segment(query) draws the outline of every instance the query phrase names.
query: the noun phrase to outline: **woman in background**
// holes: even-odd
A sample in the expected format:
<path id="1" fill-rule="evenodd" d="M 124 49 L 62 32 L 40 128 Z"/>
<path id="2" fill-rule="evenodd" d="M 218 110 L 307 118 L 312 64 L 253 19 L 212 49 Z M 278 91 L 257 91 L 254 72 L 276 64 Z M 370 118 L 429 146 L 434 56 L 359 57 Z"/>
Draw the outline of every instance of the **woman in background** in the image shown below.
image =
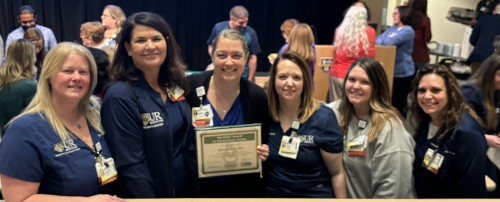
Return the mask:
<path id="1" fill-rule="evenodd" d="M 373 58 L 375 57 L 375 42 L 376 34 L 374 29 L 367 24 L 367 11 L 364 7 L 358 6 L 351 6 L 348 10 L 340 26 L 336 29 L 334 38 L 335 40 L 334 44 L 335 50 L 334 57 L 335 59 L 330 70 L 330 81 L 329 100 L 334 101 L 339 99 L 342 97 L 343 87 L 343 80 L 349 67 L 358 58 L 366 56 Z"/>
<path id="2" fill-rule="evenodd" d="M 394 76 L 392 94 L 392 99 L 391 103 L 397 108 L 404 117 L 406 116 L 407 106 L 407 99 L 410 89 L 411 83 L 414 77 L 415 72 L 415 68 L 412 57 L 414 38 L 415 35 L 412 26 L 412 20 L 410 16 L 411 9 L 406 6 L 399 6 L 394 9 L 393 16 L 393 21 L 394 25 L 390 27 L 383 33 L 377 37 L 376 42 L 377 45 L 396 46 L 396 57 L 394 71 Z"/>
<path id="3" fill-rule="evenodd" d="M 37 69 L 36 78 L 37 79 L 38 79 L 41 73 L 42 67 L 46 53 L 46 51 L 44 48 L 44 40 L 42 32 L 38 29 L 34 27 L 30 27 L 25 31 L 24 38 L 25 39 L 29 40 L 35 45 L 36 59 L 35 65 Z"/>
<path id="4" fill-rule="evenodd" d="M 412 168 L 414 157 L 413 151 L 415 143 L 403 124 L 403 119 L 397 110 L 390 104 L 390 92 L 387 78 L 384 70 L 380 63 L 371 58 L 365 57 L 356 60 L 349 69 L 344 80 L 344 93 L 341 99 L 329 104 L 337 115 L 341 129 L 344 133 L 344 152 L 343 157 L 346 175 L 347 189 L 350 198 L 414 198 L 415 194 L 412 173 Z"/>
<path id="5" fill-rule="evenodd" d="M 125 21 L 126 20 L 126 16 L 122 9 L 118 6 L 114 5 L 107 5 L 104 9 L 102 15 L 101 14 L 102 25 L 103 25 L 105 29 L 104 38 L 103 44 L 107 45 L 116 46 L 117 44 L 116 38 L 117 38 L 120 33 L 122 25 Z"/>
<path id="6" fill-rule="evenodd" d="M 481 125 L 481 120 L 469 106 L 464 104 L 464 99 L 454 76 L 447 66 L 432 64 L 423 69 L 419 70 L 412 84 L 411 101 L 411 120 L 414 124 L 416 145 L 415 151 L 414 172 L 415 186 L 418 198 L 486 198 L 485 171 L 487 146 L 484 135 L 484 131 Z"/>
<path id="7" fill-rule="evenodd" d="M 288 43 L 288 38 L 290 34 L 291 31 L 295 25 L 300 23 L 299 21 L 293 18 L 288 18 L 290 19 L 286 19 L 281 25 L 280 28 L 281 34 L 285 41 L 285 45 L 282 46 L 279 51 L 280 53 L 282 50 L 282 49 L 286 48 L 286 44 Z M 273 64 L 277 56 L 277 53 L 273 53 L 268 55 L 268 59 L 271 65 Z"/>
<path id="8" fill-rule="evenodd" d="M 427 8 L 428 0 L 413 0 L 412 4 L 411 2 L 412 10 L 410 16 L 414 21 L 412 27 L 414 31 L 415 35 L 414 40 L 414 46 L 412 56 L 414 64 L 417 69 L 425 68 L 430 62 L 429 51 L 427 44 L 432 39 L 431 24 L 430 18 L 427 15 Z"/>
<path id="9" fill-rule="evenodd" d="M 11 43 L 8 50 L 11 54 L 8 55 L 6 59 L 5 64 L 0 70 L 0 118 L 0 135 L 4 134 L 6 129 L 6 125 L 11 119 L 19 114 L 31 101 L 36 92 L 37 87 L 37 83 L 33 76 L 36 75 L 35 58 L 35 47 L 30 41 L 23 39 L 18 39 Z"/>
<path id="10" fill-rule="evenodd" d="M 334 114 L 328 107 L 322 105 L 316 100 L 312 98 L 313 91 L 311 83 L 312 78 L 306 62 L 297 54 L 293 52 L 285 52 L 278 57 L 271 70 L 270 81 L 270 88 L 268 92 L 270 112 L 273 122 L 270 127 L 269 147 L 269 156 L 265 162 L 267 172 L 266 197 L 291 198 L 303 198 L 307 197 L 328 198 L 346 198 L 345 177 L 342 160 L 342 135 Z M 289 151 L 283 151 L 292 146 L 297 145 Z"/>
<path id="11" fill-rule="evenodd" d="M 291 31 L 287 41 L 288 43 L 283 46 L 278 55 L 286 51 L 291 51 L 296 53 L 302 57 L 308 64 L 308 68 L 311 74 L 311 82 L 314 90 L 314 72 L 316 61 L 316 55 L 314 42 L 315 40 L 313 32 L 311 28 L 308 24 L 304 23 L 300 23 L 295 25 Z"/>
<path id="12" fill-rule="evenodd" d="M 500 149 L 500 121 L 499 117 L 500 113 L 500 53 L 494 53 L 482 63 L 480 68 L 461 86 L 461 89 L 465 99 L 471 106 L 474 111 L 475 111 L 485 124 L 485 135 L 486 141 L 490 149 Z M 500 184 L 500 170 L 487 158 L 486 173 L 496 184 Z M 489 196 L 497 198 L 500 197 L 500 189 L 495 189 L 495 192 L 488 192 Z"/>

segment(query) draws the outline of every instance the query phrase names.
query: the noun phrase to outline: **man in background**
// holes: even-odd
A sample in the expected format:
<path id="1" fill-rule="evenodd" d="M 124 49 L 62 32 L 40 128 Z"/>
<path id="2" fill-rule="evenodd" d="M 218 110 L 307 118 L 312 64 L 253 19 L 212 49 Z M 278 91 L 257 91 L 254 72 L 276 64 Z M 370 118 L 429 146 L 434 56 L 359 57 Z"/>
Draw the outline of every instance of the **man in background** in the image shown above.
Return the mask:
<path id="1" fill-rule="evenodd" d="M 35 11 L 31 6 L 27 5 L 22 5 L 19 9 L 18 21 L 21 26 L 9 33 L 6 39 L 5 48 L 5 55 L 7 55 L 7 47 L 15 40 L 23 38 L 25 31 L 26 30 L 31 27 L 36 27 L 42 32 L 44 40 L 44 47 L 47 52 L 52 48 L 57 45 L 56 39 L 51 29 L 40 25 L 36 25 L 37 17 Z"/>
<path id="2" fill-rule="evenodd" d="M 219 32 L 226 29 L 234 29 L 240 31 L 245 38 L 249 49 L 249 58 L 245 67 L 242 77 L 254 82 L 255 73 L 257 68 L 257 54 L 261 51 L 259 43 L 257 34 L 254 29 L 247 25 L 249 18 L 249 14 L 245 7 L 238 5 L 233 7 L 230 11 L 230 20 L 217 23 L 213 28 L 212 32 L 207 41 L 209 54 L 211 57 L 212 51 L 212 42 Z"/>

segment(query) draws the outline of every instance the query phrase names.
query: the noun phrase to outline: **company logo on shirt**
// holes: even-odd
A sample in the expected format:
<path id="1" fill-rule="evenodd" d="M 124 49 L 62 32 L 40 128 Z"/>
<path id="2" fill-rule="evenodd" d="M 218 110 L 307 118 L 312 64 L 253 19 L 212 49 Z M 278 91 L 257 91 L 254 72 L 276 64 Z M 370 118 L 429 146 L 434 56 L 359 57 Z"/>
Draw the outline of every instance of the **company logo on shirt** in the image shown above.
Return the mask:
<path id="1" fill-rule="evenodd" d="M 301 140 L 301 144 L 302 143 L 314 144 L 314 136 L 312 135 L 299 135 L 299 139 Z"/>
<path id="2" fill-rule="evenodd" d="M 143 113 L 142 116 L 143 125 L 143 129 L 149 129 L 158 127 L 163 126 L 163 119 L 161 116 L 160 112 L 152 112 L 150 113 Z"/>
<path id="3" fill-rule="evenodd" d="M 73 139 L 68 139 L 66 140 L 58 143 L 54 145 L 54 149 L 58 154 L 55 155 L 55 157 L 59 157 L 60 156 L 69 154 L 80 150 L 80 148 L 74 143 Z"/>

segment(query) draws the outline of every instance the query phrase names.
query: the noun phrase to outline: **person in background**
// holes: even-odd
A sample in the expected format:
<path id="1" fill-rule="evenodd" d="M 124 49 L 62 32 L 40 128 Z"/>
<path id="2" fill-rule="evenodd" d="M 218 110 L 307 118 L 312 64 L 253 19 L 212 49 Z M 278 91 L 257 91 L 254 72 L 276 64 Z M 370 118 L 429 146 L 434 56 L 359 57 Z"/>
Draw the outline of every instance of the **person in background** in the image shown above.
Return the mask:
<path id="1" fill-rule="evenodd" d="M 244 72 L 242 73 L 242 77 L 250 81 L 254 81 L 255 74 L 257 69 L 257 55 L 261 50 L 258 40 L 257 34 L 253 28 L 247 25 L 249 20 L 249 14 L 246 8 L 240 5 L 235 5 L 237 6 L 232 7 L 229 13 L 230 20 L 217 23 L 213 28 L 211 33 L 207 41 L 208 47 L 208 53 L 212 58 L 212 43 L 214 39 L 222 30 L 229 29 L 234 29 L 240 32 L 244 36 L 246 41 L 249 48 L 250 54 L 248 61 L 245 66 Z"/>
<path id="2" fill-rule="evenodd" d="M 393 21 L 394 25 L 390 27 L 384 32 L 376 38 L 376 45 L 396 46 L 396 56 L 394 72 L 394 76 L 392 94 L 392 99 L 391 103 L 397 108 L 404 117 L 406 116 L 407 100 L 408 94 L 410 90 L 411 83 L 414 77 L 415 72 L 415 68 L 412 57 L 415 34 L 411 26 L 413 24 L 410 15 L 411 9 L 406 6 L 399 6 L 394 9 L 393 16 Z"/>
<path id="3" fill-rule="evenodd" d="M 105 30 L 100 21 L 92 21 L 92 22 L 88 22 L 84 23 L 80 26 L 80 37 L 84 46 L 89 47 L 100 49 L 109 44 L 104 43 L 104 36 Z"/>
<path id="4" fill-rule="evenodd" d="M 52 30 L 44 26 L 36 24 L 37 20 L 37 16 L 34 9 L 28 5 L 24 5 L 19 8 L 18 22 L 22 26 L 14 30 L 8 34 L 5 45 L 6 49 L 4 57 L 8 54 L 7 48 L 14 40 L 18 39 L 23 38 L 26 30 L 31 27 L 34 27 L 38 29 L 42 32 L 44 41 L 44 45 L 45 51 L 49 51 L 49 50 L 57 45 L 57 41 Z"/>
<path id="5" fill-rule="evenodd" d="M 214 70 L 206 71 L 199 74 L 194 74 L 187 77 L 191 91 L 188 93 L 187 98 L 192 108 L 203 106 L 209 113 L 207 117 L 213 123 L 205 126 L 226 126 L 257 123 L 261 123 L 262 144 L 266 144 L 268 138 L 269 120 L 267 100 L 264 90 L 259 86 L 241 77 L 245 64 L 249 56 L 249 49 L 244 37 L 239 31 L 232 29 L 227 29 L 222 31 L 215 37 L 211 46 L 212 50 L 211 55 L 214 66 Z M 253 173 L 249 174 L 244 174 L 205 178 L 199 180 L 199 189 L 201 197 L 212 198 L 242 198 L 263 197 L 263 185 L 262 180 L 258 173 Z M 264 145 L 257 148 L 260 157 L 264 159 L 268 156 L 268 146 Z M 199 91 L 203 91 L 203 93 L 196 93 Z"/>
<path id="6" fill-rule="evenodd" d="M 350 198 L 414 198 L 415 194 L 412 173 L 412 168 L 414 157 L 413 150 L 416 144 L 404 126 L 403 119 L 397 109 L 390 104 L 390 91 L 387 77 L 383 68 L 380 63 L 370 57 L 363 57 L 354 61 L 347 73 L 343 83 L 344 93 L 341 99 L 329 104 L 337 116 L 341 128 L 344 134 L 344 151 L 343 158 L 346 175 L 347 189 Z"/>
<path id="7" fill-rule="evenodd" d="M 494 53 L 483 62 L 480 69 L 473 74 L 470 78 L 461 85 L 461 88 L 464 98 L 485 124 L 485 139 L 490 149 L 500 149 L 500 122 L 499 118 L 500 98 L 500 53 Z M 496 184 L 500 184 L 500 170 L 487 158 L 486 173 Z M 500 189 L 495 189 L 493 193 L 488 193 L 490 197 L 499 198 L 500 196 Z"/>
<path id="8" fill-rule="evenodd" d="M 482 62 L 494 52 L 493 41 L 494 43 L 495 36 L 500 35 L 500 4 L 496 4 L 493 11 L 493 15 L 487 15 L 480 18 L 475 26 L 469 39 L 469 41 L 474 47 L 467 60 L 470 64 L 472 74 L 480 68 Z"/>
<path id="9" fill-rule="evenodd" d="M 314 42 L 315 40 L 313 32 L 311 28 L 308 24 L 304 23 L 300 23 L 295 25 L 291 31 L 288 39 L 288 43 L 284 45 L 278 53 L 281 54 L 286 51 L 291 51 L 296 53 L 300 55 L 307 62 L 310 73 L 312 79 L 310 80 L 314 90 L 314 72 L 316 61 L 316 57 L 315 46 Z"/>
<path id="10" fill-rule="evenodd" d="M 104 28 L 98 20 L 93 22 L 87 22 L 82 24 L 80 28 L 80 35 L 83 45 L 89 49 L 93 56 L 95 60 L 98 70 L 98 74 L 97 85 L 93 94 L 101 98 L 102 98 L 103 90 L 104 86 L 109 82 L 109 75 L 108 75 L 110 60 L 107 53 L 104 50 L 107 48 L 115 49 L 108 45 L 104 44 Z"/>
<path id="11" fill-rule="evenodd" d="M 38 89 L 33 99 L 22 113 L 11 120 L 0 145 L 0 173 L 3 197 L 7 201 L 112 201 L 125 202 L 122 198 L 101 193 L 116 179 L 116 170 L 106 142 L 99 114 L 99 103 L 91 97 L 91 93 L 96 83 L 96 67 L 91 54 L 85 47 L 69 42 L 63 42 L 54 47 L 47 55 L 38 85 Z"/>
<path id="12" fill-rule="evenodd" d="M 6 125 L 11 119 L 19 114 L 30 102 L 36 92 L 37 81 L 33 79 L 36 73 L 35 60 L 35 47 L 30 41 L 23 39 L 19 39 L 10 44 L 9 50 L 12 54 L 8 55 L 4 66 L 0 70 L 0 103 L 2 103 L 0 106 L 0 135 L 4 134 L 6 129 Z"/>
<path id="13" fill-rule="evenodd" d="M 357 1 L 353 2 L 349 8 L 353 6 L 357 6 L 365 8 L 367 12 L 367 22 L 369 23 L 371 19 L 371 13 L 369 8 L 367 4 L 365 3 L 367 2 L 361 1 Z M 345 16 L 347 12 L 348 8 L 346 11 L 345 9 L 344 16 Z"/>
<path id="14" fill-rule="evenodd" d="M 34 27 L 29 27 L 26 31 L 24 35 L 24 39 L 30 40 L 34 45 L 35 47 L 36 56 L 36 60 L 35 65 L 37 69 L 36 76 L 37 80 L 40 76 L 44 59 L 46 54 L 46 50 L 42 47 L 44 47 L 44 40 L 42 32 L 38 29 Z"/>
<path id="15" fill-rule="evenodd" d="M 413 124 L 415 131 L 414 138 L 416 142 L 413 172 L 416 191 L 418 198 L 481 198 L 486 197 L 485 172 L 487 146 L 481 124 L 481 120 L 465 101 L 454 76 L 446 65 L 432 64 L 423 69 L 419 70 L 412 84 L 412 91 L 410 95 L 412 102 L 410 107 L 411 115 L 409 119 Z"/>
<path id="16" fill-rule="evenodd" d="M 475 10 L 476 17 L 471 20 L 466 21 L 462 22 L 462 23 L 470 26 L 474 28 L 475 24 L 476 25 L 480 18 L 481 18 L 484 16 L 492 15 L 496 5 L 500 2 L 499 0 L 480 0 L 477 4 Z"/>
<path id="17" fill-rule="evenodd" d="M 429 51 L 427 44 L 432 38 L 431 23 L 430 19 L 427 15 L 427 10 L 428 0 L 414 0 L 411 2 L 412 8 L 412 12 L 411 10 L 410 17 L 415 20 L 412 26 L 415 34 L 414 41 L 414 45 L 413 49 L 412 56 L 413 61 L 416 68 L 417 69 L 425 68 L 430 62 Z"/>
<path id="18" fill-rule="evenodd" d="M 103 44 L 112 46 L 116 46 L 117 41 L 116 41 L 118 36 L 119 36 L 122 26 L 122 25 L 126 19 L 126 16 L 122 9 L 118 6 L 114 5 L 106 5 L 101 16 L 102 25 L 105 29 L 104 35 Z"/>
<path id="19" fill-rule="evenodd" d="M 116 164 L 119 175 L 119 183 L 124 186 L 122 193 L 123 197 L 140 198 L 166 198 L 183 197 L 190 198 L 194 197 L 196 176 L 195 167 L 195 138 L 191 120 L 191 110 L 184 96 L 187 86 L 184 76 L 185 65 L 182 60 L 180 49 L 167 22 L 157 14 L 146 12 L 141 12 L 131 15 L 123 24 L 121 34 L 117 46 L 117 51 L 109 72 L 112 82 L 104 93 L 103 102 L 101 112 L 102 122 L 111 151 L 116 160 Z"/>
<path id="20" fill-rule="evenodd" d="M 285 45 L 282 46 L 279 51 L 280 53 L 282 50 L 282 49 L 286 48 L 286 44 L 288 43 L 288 40 L 290 33 L 294 26 L 300 23 L 297 19 L 292 18 L 288 18 L 290 19 L 286 19 L 281 25 L 280 28 L 281 34 L 285 41 Z M 277 53 L 272 53 L 268 55 L 268 59 L 271 65 L 275 62 L 274 61 L 278 55 Z"/>
<path id="21" fill-rule="evenodd" d="M 334 57 L 335 59 L 330 70 L 330 75 L 329 100 L 334 101 L 340 99 L 343 93 L 343 80 L 351 64 L 358 58 L 367 56 L 373 58 L 375 57 L 375 46 L 376 30 L 367 25 L 367 11 L 364 7 L 358 6 L 351 6 L 348 10 L 340 26 L 335 30 L 334 43 L 335 50 Z"/>
<path id="22" fill-rule="evenodd" d="M 269 156 L 265 162 L 267 170 L 266 197 L 291 198 L 304 198 L 308 197 L 321 198 L 347 198 L 342 157 L 342 135 L 334 114 L 331 110 L 313 98 L 312 79 L 307 63 L 300 55 L 294 52 L 287 51 L 278 56 L 271 70 L 270 81 L 270 87 L 268 91 L 270 113 L 274 122 L 270 125 L 270 135 L 268 143 L 269 149 Z M 293 149 L 284 153 L 285 148 L 292 147 L 293 143 L 298 145 Z"/>

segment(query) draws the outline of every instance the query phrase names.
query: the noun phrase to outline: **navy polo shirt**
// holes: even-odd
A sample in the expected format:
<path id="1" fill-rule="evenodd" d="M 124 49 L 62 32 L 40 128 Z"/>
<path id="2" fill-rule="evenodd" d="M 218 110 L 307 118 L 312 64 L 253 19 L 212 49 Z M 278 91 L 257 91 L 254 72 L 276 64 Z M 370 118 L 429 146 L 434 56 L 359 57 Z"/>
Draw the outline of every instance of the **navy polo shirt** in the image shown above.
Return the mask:
<path id="1" fill-rule="evenodd" d="M 101 186 L 98 180 L 97 173 L 95 167 L 95 156 L 90 147 L 78 138 L 69 139 L 63 142 L 46 119 L 36 112 L 35 114 L 26 115 L 14 121 L 7 131 L 0 145 L 0 173 L 21 180 L 40 183 L 38 193 L 43 194 L 47 194 L 71 196 L 91 196 L 99 193 Z M 107 158 L 111 156 L 106 141 L 103 136 L 93 129 L 89 129 L 94 143 L 101 142 L 103 156 Z"/>

